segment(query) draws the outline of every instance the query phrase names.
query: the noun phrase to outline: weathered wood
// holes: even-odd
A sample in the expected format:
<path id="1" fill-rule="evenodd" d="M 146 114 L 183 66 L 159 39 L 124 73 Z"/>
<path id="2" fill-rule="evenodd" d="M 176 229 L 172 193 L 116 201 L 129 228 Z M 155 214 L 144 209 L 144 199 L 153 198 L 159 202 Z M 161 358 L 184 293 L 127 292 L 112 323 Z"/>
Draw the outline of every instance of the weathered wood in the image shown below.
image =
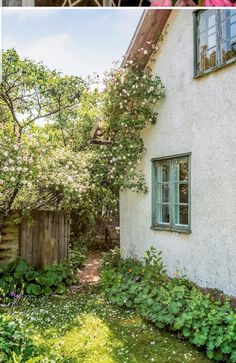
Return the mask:
<path id="1" fill-rule="evenodd" d="M 146 66 L 153 51 L 152 45 L 154 44 L 156 45 L 160 37 L 170 15 L 172 10 L 170 9 L 149 9 L 144 12 L 135 32 L 125 56 L 122 64 L 125 64 L 128 59 L 134 59 L 141 64 L 144 69 Z M 146 50 L 148 52 L 141 52 L 140 49 Z"/>
<path id="2" fill-rule="evenodd" d="M 19 253 L 19 240 L 20 236 L 19 227 L 19 218 L 20 216 L 18 212 L 12 211 L 10 215 L 6 220 L 4 223 L 3 228 L 2 235 L 0 241 L 0 263 L 9 263 L 15 260 L 17 257 Z"/>
<path id="3" fill-rule="evenodd" d="M 31 7 L 35 6 L 34 0 L 3 0 L 2 2 L 2 6 L 7 7 Z"/>
<path id="4" fill-rule="evenodd" d="M 69 214 L 61 211 L 35 211 L 30 213 L 30 215 L 21 217 L 18 212 L 13 211 L 8 219 L 4 222 L 3 231 L 0 242 L 0 263 L 8 263 L 17 259 L 18 256 L 24 259 L 30 264 L 38 268 L 51 264 L 58 263 L 67 260 L 68 254 L 68 247 L 70 236 L 70 223 Z"/>
<path id="5" fill-rule="evenodd" d="M 25 259 L 30 264 L 38 268 L 51 264 L 59 263 L 67 259 L 67 250 L 69 241 L 68 236 L 69 224 L 67 220 L 67 213 L 55 211 L 56 212 L 43 211 L 39 211 L 31 213 L 32 220 L 29 224 L 29 219 L 26 218 L 21 221 L 21 257 Z"/>

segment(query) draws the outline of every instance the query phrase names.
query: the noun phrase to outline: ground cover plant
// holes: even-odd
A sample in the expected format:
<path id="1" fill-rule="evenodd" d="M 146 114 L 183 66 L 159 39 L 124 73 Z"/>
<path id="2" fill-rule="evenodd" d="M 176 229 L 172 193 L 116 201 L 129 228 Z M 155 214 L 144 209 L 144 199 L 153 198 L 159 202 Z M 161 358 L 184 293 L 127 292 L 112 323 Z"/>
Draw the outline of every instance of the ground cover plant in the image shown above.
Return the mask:
<path id="1" fill-rule="evenodd" d="M 222 304 L 220 301 L 213 301 L 209 295 L 205 295 L 198 287 L 184 279 L 171 279 L 167 277 L 160 255 L 154 248 L 146 253 L 145 264 L 132 259 L 123 260 L 120 258 L 119 251 L 108 254 L 104 261 L 102 276 L 102 284 L 109 300 L 117 305 L 135 309 L 139 315 L 154 323 L 158 328 L 167 329 L 177 332 L 179 336 L 185 338 L 198 347 L 206 350 L 208 358 L 222 362 L 236 362 L 236 314 L 231 306 L 229 300 Z"/>
<path id="2" fill-rule="evenodd" d="M 11 321 L 10 317 L 5 317 L 0 315 L 0 363 L 18 363 L 27 361 L 33 357 L 37 354 L 37 349 L 33 344 L 31 339 L 25 335 L 18 323 Z"/>
<path id="3" fill-rule="evenodd" d="M 87 250 L 88 250 L 86 246 L 81 246 L 79 247 L 73 247 L 69 248 L 68 258 L 70 266 L 75 270 L 82 267 L 86 259 Z"/>
<path id="4" fill-rule="evenodd" d="M 4 308 L 3 313 L 9 313 L 13 321 L 20 323 L 22 328 L 32 340 L 38 351 L 38 358 L 28 362 L 53 363 L 140 363 L 148 363 L 152 362 L 159 363 L 209 363 L 208 359 L 198 352 L 189 343 L 177 340 L 173 334 L 156 329 L 153 325 L 140 318 L 134 311 L 117 307 L 106 300 L 103 293 L 98 289 L 93 289 L 75 294 L 69 293 L 56 296 L 24 299 L 15 307 L 8 309 Z"/>
<path id="5" fill-rule="evenodd" d="M 23 260 L 19 260 L 5 265 L 0 265 L 0 303 L 15 303 L 24 295 L 32 295 L 36 296 L 45 295 L 50 295 L 53 293 L 60 294 L 65 292 L 67 286 L 69 286 L 77 282 L 73 270 L 69 264 L 63 264 L 47 266 L 41 270 L 37 271 L 30 266 Z"/>

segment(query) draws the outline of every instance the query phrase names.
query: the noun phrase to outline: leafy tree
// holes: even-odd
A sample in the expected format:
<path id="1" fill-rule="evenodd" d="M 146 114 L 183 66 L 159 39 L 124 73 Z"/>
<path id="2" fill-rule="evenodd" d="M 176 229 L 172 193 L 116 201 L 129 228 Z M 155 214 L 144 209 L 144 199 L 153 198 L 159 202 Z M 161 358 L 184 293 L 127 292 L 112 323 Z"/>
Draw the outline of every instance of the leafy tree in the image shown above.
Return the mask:
<path id="1" fill-rule="evenodd" d="M 0 110 L 1 114 L 0 129 L 0 229 L 4 219 L 12 208 L 27 209 L 39 208 L 56 209 L 67 208 L 77 210 L 81 218 L 90 223 L 103 216 L 117 211 L 119 190 L 127 188 L 137 192 L 143 192 L 147 190 L 144 177 L 138 166 L 145 150 L 141 135 L 142 129 L 156 122 L 157 112 L 157 102 L 163 98 L 165 93 L 164 88 L 159 77 L 152 75 L 150 69 L 141 66 L 133 60 L 129 60 L 124 66 L 112 70 L 105 75 L 103 90 L 91 89 L 85 81 L 78 77 L 63 76 L 59 73 L 29 59 L 21 59 L 14 49 L 3 52 L 3 80 L 0 92 Z M 91 132 L 95 124 L 97 124 L 95 140 L 91 141 Z"/>
<path id="2" fill-rule="evenodd" d="M 50 134 L 39 135 L 43 132 L 43 128 L 37 127 L 37 123 L 63 117 L 70 116 L 79 105 L 81 96 L 86 88 L 85 82 L 80 77 L 64 76 L 54 70 L 50 70 L 43 65 L 28 59 L 21 59 L 13 48 L 4 52 L 2 60 L 3 66 L 3 70 L 2 83 L 0 89 L 0 108 L 1 112 L 0 131 L 0 145 L 1 149 L 0 162 L 0 232 L 1 230 L 3 221 L 13 206 L 23 188 L 23 195 L 29 194 L 28 199 L 31 194 L 31 189 L 35 181 L 40 193 L 42 185 L 38 183 L 42 180 L 43 165 L 42 162 L 48 160 L 49 165 L 53 165 L 52 158 L 54 158 L 54 171 L 56 165 L 62 167 L 65 156 L 68 150 L 65 150 L 58 154 L 56 150 L 58 146 L 53 142 L 53 138 Z M 59 197 L 54 193 L 57 187 L 53 190 L 53 195 L 48 196 L 49 200 Z M 51 173 L 46 166 L 47 174 L 51 176 Z M 41 198 L 46 197 L 43 192 Z M 43 186 L 48 186 L 47 181 Z"/>

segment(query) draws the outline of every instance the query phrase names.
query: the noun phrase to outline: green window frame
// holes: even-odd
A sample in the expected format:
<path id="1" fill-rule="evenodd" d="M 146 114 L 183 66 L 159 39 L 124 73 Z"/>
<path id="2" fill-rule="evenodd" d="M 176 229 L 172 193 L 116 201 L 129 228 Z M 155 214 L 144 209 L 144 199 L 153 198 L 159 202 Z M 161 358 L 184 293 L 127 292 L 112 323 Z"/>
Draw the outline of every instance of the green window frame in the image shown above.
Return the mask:
<path id="1" fill-rule="evenodd" d="M 191 233 L 190 222 L 191 211 L 190 194 L 190 153 L 169 157 L 152 159 L 152 229 L 164 230 Z"/>
<path id="2" fill-rule="evenodd" d="M 226 9 L 214 9 L 195 11 L 194 13 L 194 76 L 197 77 L 232 63 L 236 61 L 236 8 L 228 8 Z"/>

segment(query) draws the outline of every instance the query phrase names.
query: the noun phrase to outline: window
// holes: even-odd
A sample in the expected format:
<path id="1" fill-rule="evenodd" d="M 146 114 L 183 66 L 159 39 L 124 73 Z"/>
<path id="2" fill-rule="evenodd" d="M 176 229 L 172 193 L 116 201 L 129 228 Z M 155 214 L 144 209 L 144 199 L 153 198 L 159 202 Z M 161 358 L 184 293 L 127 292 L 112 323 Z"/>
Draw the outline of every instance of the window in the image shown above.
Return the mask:
<path id="1" fill-rule="evenodd" d="M 236 60 L 236 9 L 220 9 L 216 10 L 213 9 L 200 11 L 194 13 L 196 29 L 195 36 L 195 76 L 206 73 L 211 70 L 222 66 Z"/>
<path id="2" fill-rule="evenodd" d="M 152 228 L 157 229 L 164 229 L 177 231 L 190 232 L 190 166 L 189 155 L 185 155 L 172 158 L 158 159 L 152 159 L 153 173 L 153 182 L 152 189 L 153 199 Z"/>

